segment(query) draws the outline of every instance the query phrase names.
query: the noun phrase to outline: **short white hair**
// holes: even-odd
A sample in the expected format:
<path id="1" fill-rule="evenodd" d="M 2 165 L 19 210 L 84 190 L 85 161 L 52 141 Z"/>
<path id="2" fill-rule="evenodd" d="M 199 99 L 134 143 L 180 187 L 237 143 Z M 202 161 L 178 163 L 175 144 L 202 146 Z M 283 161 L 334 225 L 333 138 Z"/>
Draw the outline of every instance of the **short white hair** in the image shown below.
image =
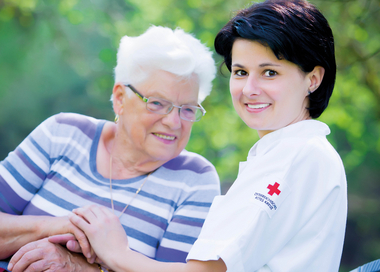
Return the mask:
<path id="1" fill-rule="evenodd" d="M 160 26 L 151 26 L 142 35 L 135 37 L 124 36 L 121 39 L 117 55 L 117 64 L 114 70 L 115 78 L 115 83 L 120 82 L 126 84 L 136 84 L 145 80 L 150 74 L 156 70 L 164 70 L 180 77 L 189 78 L 194 74 L 198 77 L 199 91 L 198 99 L 200 103 L 210 94 L 212 87 L 212 82 L 215 77 L 216 71 L 215 63 L 212 57 L 212 53 L 207 46 L 203 45 L 200 41 L 190 34 L 186 33 L 180 28 L 173 30 L 169 28 Z"/>

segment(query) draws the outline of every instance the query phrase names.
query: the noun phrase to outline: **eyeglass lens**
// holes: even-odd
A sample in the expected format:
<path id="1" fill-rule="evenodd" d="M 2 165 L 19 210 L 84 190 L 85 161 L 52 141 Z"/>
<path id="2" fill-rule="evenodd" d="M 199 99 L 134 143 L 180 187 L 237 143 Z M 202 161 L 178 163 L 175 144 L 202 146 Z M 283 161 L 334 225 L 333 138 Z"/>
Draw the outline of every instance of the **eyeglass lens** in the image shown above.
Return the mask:
<path id="1" fill-rule="evenodd" d="M 147 103 L 147 109 L 150 111 L 161 114 L 167 114 L 172 110 L 174 106 L 173 103 L 163 99 L 153 97 L 149 97 Z M 202 116 L 203 116 L 202 112 L 198 107 L 189 105 L 184 105 L 180 107 L 180 118 L 185 120 L 192 121 L 199 121 Z"/>

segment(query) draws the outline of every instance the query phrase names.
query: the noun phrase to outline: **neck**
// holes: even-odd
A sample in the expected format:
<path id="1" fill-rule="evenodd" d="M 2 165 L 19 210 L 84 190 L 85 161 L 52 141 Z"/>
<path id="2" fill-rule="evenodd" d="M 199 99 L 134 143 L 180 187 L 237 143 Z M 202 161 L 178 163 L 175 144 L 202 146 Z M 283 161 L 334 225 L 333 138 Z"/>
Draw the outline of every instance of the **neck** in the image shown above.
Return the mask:
<path id="1" fill-rule="evenodd" d="M 103 140 L 106 154 L 105 158 L 109 159 L 112 155 L 112 179 L 121 179 L 132 178 L 138 176 L 145 175 L 155 170 L 163 164 L 163 161 L 152 160 L 152 158 L 146 154 L 144 154 L 137 152 L 135 147 L 128 143 L 123 136 L 119 134 L 117 129 L 117 125 L 111 124 L 104 132 Z M 109 170 L 108 168 L 107 174 L 103 172 L 103 174 L 108 176 Z"/>

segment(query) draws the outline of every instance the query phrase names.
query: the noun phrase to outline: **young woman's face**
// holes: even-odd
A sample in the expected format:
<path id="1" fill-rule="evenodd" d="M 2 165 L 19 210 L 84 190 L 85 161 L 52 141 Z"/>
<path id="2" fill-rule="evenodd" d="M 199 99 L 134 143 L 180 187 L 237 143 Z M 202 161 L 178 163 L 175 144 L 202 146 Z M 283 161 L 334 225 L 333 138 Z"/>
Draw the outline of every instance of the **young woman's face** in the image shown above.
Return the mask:
<path id="1" fill-rule="evenodd" d="M 310 115 L 307 109 L 308 103 L 308 91 L 311 83 L 309 74 L 302 72 L 297 65 L 286 60 L 278 60 L 270 48 L 265 46 L 260 43 L 244 39 L 239 39 L 234 42 L 232 50 L 232 59 L 230 85 L 230 90 L 234 107 L 237 112 L 244 122 L 250 127 L 257 130 L 261 137 L 271 132 L 302 120 L 309 119 Z"/>

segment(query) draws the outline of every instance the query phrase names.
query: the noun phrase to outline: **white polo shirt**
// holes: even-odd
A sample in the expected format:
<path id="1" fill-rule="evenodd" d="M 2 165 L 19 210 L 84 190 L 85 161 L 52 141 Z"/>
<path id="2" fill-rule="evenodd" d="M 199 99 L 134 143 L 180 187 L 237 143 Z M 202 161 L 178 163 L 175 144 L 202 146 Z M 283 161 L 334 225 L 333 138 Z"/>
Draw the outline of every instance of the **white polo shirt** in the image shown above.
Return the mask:
<path id="1" fill-rule="evenodd" d="M 225 196 L 219 196 L 215 198 L 199 237 L 193 246 L 187 258 L 202 261 L 223 259 L 229 272 L 252 271 L 293 272 L 338 272 L 343 245 L 347 212 L 347 193 L 345 172 L 340 156 L 326 139 L 326 135 L 330 133 L 328 126 L 316 120 L 304 120 L 268 134 L 261 139 L 251 148 L 246 162 L 241 162 L 238 177 Z"/>

